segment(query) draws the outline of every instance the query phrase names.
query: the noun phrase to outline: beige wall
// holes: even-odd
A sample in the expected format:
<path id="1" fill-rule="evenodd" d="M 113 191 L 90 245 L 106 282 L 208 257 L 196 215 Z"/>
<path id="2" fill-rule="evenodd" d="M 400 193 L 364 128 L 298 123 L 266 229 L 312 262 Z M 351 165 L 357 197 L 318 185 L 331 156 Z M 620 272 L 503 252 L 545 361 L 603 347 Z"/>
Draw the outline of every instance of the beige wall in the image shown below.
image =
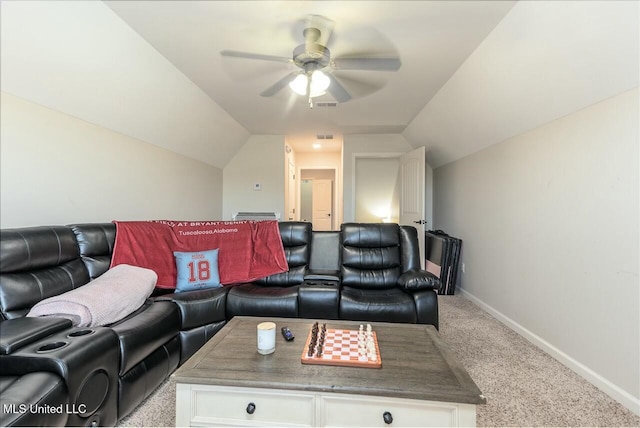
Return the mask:
<path id="1" fill-rule="evenodd" d="M 222 211 L 222 170 L 56 111 L 32 103 L 3 92 L 1 98 L 0 187 L 1 191 L 0 224 L 2 228 L 87 222 L 108 222 L 112 220 L 175 219 L 218 219 Z"/>
<path id="2" fill-rule="evenodd" d="M 638 90 L 634 89 L 435 170 L 435 226 L 464 240 L 462 258 L 467 270 L 462 277 L 462 286 L 471 297 L 495 315 L 628 407 L 640 413 L 640 384 L 639 207 Z"/>
<path id="3" fill-rule="evenodd" d="M 345 135 L 343 149 L 343 184 L 344 212 L 343 217 L 345 222 L 354 221 L 355 216 L 353 204 L 353 194 L 354 154 L 389 153 L 404 153 L 414 149 L 400 134 L 390 134 L 368 135 L 360 134 L 362 135 Z"/>
<path id="4" fill-rule="evenodd" d="M 223 219 L 230 220 L 235 213 L 243 211 L 277 212 L 282 220 L 286 220 L 285 203 L 285 140 L 283 136 L 275 135 L 253 135 L 223 169 Z M 260 184 L 261 190 L 254 190 L 254 184 Z"/>
<path id="5" fill-rule="evenodd" d="M 356 222 L 380 223 L 385 219 L 395 223 L 399 222 L 399 197 L 398 193 L 400 187 L 399 176 L 400 162 L 399 158 L 358 158 L 356 162 L 355 201 L 355 210 L 354 217 Z"/>
<path id="6" fill-rule="evenodd" d="M 316 179 L 335 180 L 335 171 L 330 169 L 303 169 L 300 173 L 301 180 L 311 180 Z"/>

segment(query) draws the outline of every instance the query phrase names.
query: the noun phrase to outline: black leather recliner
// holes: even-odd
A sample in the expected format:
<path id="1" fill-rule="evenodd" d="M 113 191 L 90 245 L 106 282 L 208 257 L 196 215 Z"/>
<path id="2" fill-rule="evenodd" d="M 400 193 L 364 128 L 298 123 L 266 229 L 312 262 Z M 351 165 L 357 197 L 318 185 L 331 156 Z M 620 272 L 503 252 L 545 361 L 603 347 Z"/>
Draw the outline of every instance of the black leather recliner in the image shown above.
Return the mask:
<path id="1" fill-rule="evenodd" d="M 88 404 L 83 412 L 69 412 L 66 423 L 70 425 L 86 424 L 113 425 L 136 406 L 176 369 L 179 362 L 180 348 L 177 336 L 180 326 L 179 308 L 170 302 L 154 302 L 150 299 L 134 313 L 108 327 L 87 329 L 71 328 L 67 325 L 41 330 L 36 323 L 42 319 L 24 317 L 33 305 L 41 300 L 82 286 L 108 269 L 115 235 L 115 226 L 105 225 L 35 227 L 2 231 L 0 246 L 0 334 L 3 343 L 0 349 L 0 374 L 5 382 L 7 376 L 20 376 L 30 372 L 45 371 L 55 373 L 65 381 L 69 402 L 59 403 L 74 409 L 81 404 Z"/>
<path id="2" fill-rule="evenodd" d="M 176 368 L 176 363 L 182 364 L 217 332 L 226 323 L 225 310 L 227 288 L 222 288 L 175 294 L 164 294 L 148 300 L 144 306 L 133 314 L 111 326 L 128 346 L 123 348 L 123 355 L 136 354 L 150 357 L 134 368 L 130 363 L 122 365 L 132 369 L 121 380 L 120 392 L 128 404 L 120 406 L 119 418 L 123 417 L 141 401 L 140 397 L 145 397 Z M 112 223 L 71 224 L 78 243 L 81 258 L 87 269 L 92 280 L 100 276 L 109 269 L 115 241 L 116 226 Z M 135 339 L 145 332 L 144 322 L 132 324 L 128 319 L 136 317 L 140 312 L 146 312 L 144 316 L 148 323 L 155 325 L 154 330 L 162 336 L 145 335 L 145 340 Z M 177 340 L 172 340 L 160 347 L 156 346 L 165 338 L 174 338 L 177 334 Z M 177 311 L 168 308 L 172 301 L 177 307 Z M 163 355 L 170 356 L 168 366 Z M 161 294 L 163 290 L 156 290 L 153 294 Z M 155 302 L 164 302 L 154 307 Z M 154 351 L 159 353 L 154 356 L 150 354 Z M 169 371 L 162 369 L 168 367 Z"/>
<path id="3" fill-rule="evenodd" d="M 180 344 L 178 336 L 180 328 L 180 316 L 178 308 L 170 302 L 156 302 L 149 298 L 142 307 L 123 319 L 108 327 L 117 334 L 119 353 L 118 386 L 118 420 L 128 414 L 178 367 L 180 359 Z M 107 271 L 110 265 L 113 248 L 115 243 L 116 227 L 113 223 L 99 224 L 77 224 L 69 226 L 75 235 L 82 261 L 91 278 L 94 279 Z"/>
<path id="4" fill-rule="evenodd" d="M 440 280 L 432 274 L 420 269 L 417 233 L 416 228 L 389 224 L 344 223 L 341 227 L 341 286 L 339 311 L 341 319 L 432 324 L 438 328 L 437 289 Z"/>
<path id="5" fill-rule="evenodd" d="M 25 318 L 30 308 L 40 300 L 80 287 L 109 269 L 117 229 L 110 223 L 6 229 L 0 234 L 0 402 L 12 404 L 54 406 L 63 405 L 71 411 L 57 417 L 47 413 L 11 412 L 0 413 L 0 425 L 112 425 L 125 416 L 235 315 L 423 323 L 438 326 L 437 277 L 420 270 L 416 228 L 385 224 L 344 224 L 341 231 L 315 232 L 306 222 L 282 222 L 279 227 L 290 271 L 247 284 L 174 294 L 158 291 L 134 313 L 109 326 L 86 329 L 72 326 L 69 320 L 53 317 Z"/>
<path id="6" fill-rule="evenodd" d="M 305 222 L 279 222 L 279 227 L 286 258 L 289 266 L 289 271 L 269 276 L 251 283 L 234 286 L 229 291 L 227 298 L 227 317 L 230 318 L 237 315 L 250 316 L 298 317 L 298 293 L 299 287 L 303 282 L 309 265 L 312 228 L 311 223 Z"/>

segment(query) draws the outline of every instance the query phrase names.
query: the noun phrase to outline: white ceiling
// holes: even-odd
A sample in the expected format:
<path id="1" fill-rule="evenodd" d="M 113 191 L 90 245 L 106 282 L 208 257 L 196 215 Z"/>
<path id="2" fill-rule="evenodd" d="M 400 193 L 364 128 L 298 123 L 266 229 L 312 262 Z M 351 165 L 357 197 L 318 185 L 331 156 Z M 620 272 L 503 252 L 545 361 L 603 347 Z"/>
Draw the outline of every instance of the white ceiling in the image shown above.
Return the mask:
<path id="1" fill-rule="evenodd" d="M 316 134 L 334 134 L 334 150 L 339 150 L 344 135 L 356 134 L 388 134 L 405 139 L 412 147 L 426 146 L 429 164 L 434 168 L 638 86 L 639 68 L 639 2 L 633 1 L 473 1 L 30 1 L 1 1 L 1 90 L 223 169 L 252 134 L 280 134 L 298 150 L 309 150 Z M 355 98 L 333 109 L 308 107 L 304 98 L 292 95 L 288 87 L 269 99 L 258 94 L 294 69 L 291 64 L 222 57 L 219 52 L 226 49 L 289 57 L 294 47 L 301 43 L 304 17 L 318 13 L 335 21 L 334 33 L 328 45 L 334 57 L 374 52 L 396 55 L 403 61 L 399 72 L 335 71 Z"/>
<path id="2" fill-rule="evenodd" d="M 100 1 L 1 1 L 1 17 L 0 82 L 2 90 L 29 101 L 188 157 L 222 168 L 233 158 L 251 134 L 165 58 L 156 51 Z"/>
<path id="3" fill-rule="evenodd" d="M 419 142 L 427 147 L 429 162 L 434 168 L 543 125 L 547 123 L 638 86 L 639 76 L 640 33 L 639 26 L 639 1 L 520 1 L 442 87 L 402 134 L 413 145 Z"/>
<path id="4" fill-rule="evenodd" d="M 111 9 L 252 134 L 283 134 L 299 150 L 307 150 L 310 144 L 301 144 L 317 134 L 356 134 L 401 133 L 513 6 L 511 1 L 264 1 L 106 1 Z M 338 71 L 334 72 L 354 98 L 336 108 L 308 108 L 305 97 L 296 95 L 287 87 L 271 98 L 260 97 L 261 92 L 297 68 L 291 64 L 225 57 L 219 53 L 226 49 L 291 58 L 294 47 L 302 43 L 305 18 L 311 14 L 325 16 L 336 22 L 328 47 L 335 58 L 366 53 L 399 56 L 403 65 L 398 72 L 370 71 Z M 329 94 L 316 99 L 320 101 L 334 101 Z"/>

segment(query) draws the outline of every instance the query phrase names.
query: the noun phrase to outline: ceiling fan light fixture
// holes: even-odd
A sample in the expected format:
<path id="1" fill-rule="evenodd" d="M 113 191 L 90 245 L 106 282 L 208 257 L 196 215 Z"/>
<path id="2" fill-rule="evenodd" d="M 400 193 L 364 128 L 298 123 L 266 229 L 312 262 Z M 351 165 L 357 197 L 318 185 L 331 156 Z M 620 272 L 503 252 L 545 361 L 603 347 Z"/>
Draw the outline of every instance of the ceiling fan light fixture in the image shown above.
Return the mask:
<path id="1" fill-rule="evenodd" d="M 311 76 L 311 92 L 325 92 L 330 84 L 330 78 L 324 73 L 320 70 L 314 70 Z"/>
<path id="2" fill-rule="evenodd" d="M 298 68 L 288 73 L 272 85 L 259 94 L 264 97 L 272 97 L 288 85 L 294 92 L 307 98 L 310 108 L 328 103 L 324 102 L 316 103 L 313 98 L 322 96 L 329 92 L 337 103 L 345 103 L 353 98 L 337 77 L 330 73 L 334 70 L 396 71 L 403 65 L 399 57 L 382 57 L 374 52 L 366 51 L 357 56 L 332 58 L 330 50 L 327 46 L 334 28 L 335 22 L 328 18 L 320 15 L 309 15 L 306 20 L 306 26 L 302 32 L 304 42 L 294 47 L 291 58 L 265 54 L 226 50 L 221 51 L 221 56 L 286 63 Z M 371 87 L 370 93 L 382 87 L 378 85 L 365 85 Z"/>
<path id="3" fill-rule="evenodd" d="M 325 94 L 328 87 L 329 87 L 331 80 L 326 74 L 319 70 L 314 70 L 307 78 L 307 74 L 301 73 L 293 80 L 289 84 L 290 88 L 296 93 L 300 95 L 307 95 L 307 90 L 309 90 L 308 96 L 311 98 L 320 96 Z"/>
<path id="4" fill-rule="evenodd" d="M 300 95 L 306 95 L 307 91 L 307 86 L 308 82 L 307 77 L 304 73 L 301 73 L 293 80 L 289 83 L 290 88 L 295 92 Z"/>

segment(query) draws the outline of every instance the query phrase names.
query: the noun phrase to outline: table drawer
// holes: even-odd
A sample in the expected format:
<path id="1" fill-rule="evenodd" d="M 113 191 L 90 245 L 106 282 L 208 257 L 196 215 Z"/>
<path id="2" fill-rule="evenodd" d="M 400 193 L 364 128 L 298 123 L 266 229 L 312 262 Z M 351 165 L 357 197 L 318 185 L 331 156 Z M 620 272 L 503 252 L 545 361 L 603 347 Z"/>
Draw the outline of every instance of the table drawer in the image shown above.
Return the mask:
<path id="1" fill-rule="evenodd" d="M 281 426 L 314 426 L 315 414 L 314 394 L 290 393 L 285 391 L 253 388 L 217 387 L 204 385 L 200 386 L 193 385 L 191 389 L 192 403 L 190 425 L 266 425 L 271 424 Z"/>
<path id="2" fill-rule="evenodd" d="M 352 427 L 358 426 L 375 427 L 423 427 L 436 426 L 440 427 L 457 426 L 475 426 L 475 406 L 417 400 L 379 397 L 332 394 L 321 396 L 321 421 L 319 425 L 333 427 L 347 426 Z M 388 413 L 386 422 L 384 413 Z"/>

